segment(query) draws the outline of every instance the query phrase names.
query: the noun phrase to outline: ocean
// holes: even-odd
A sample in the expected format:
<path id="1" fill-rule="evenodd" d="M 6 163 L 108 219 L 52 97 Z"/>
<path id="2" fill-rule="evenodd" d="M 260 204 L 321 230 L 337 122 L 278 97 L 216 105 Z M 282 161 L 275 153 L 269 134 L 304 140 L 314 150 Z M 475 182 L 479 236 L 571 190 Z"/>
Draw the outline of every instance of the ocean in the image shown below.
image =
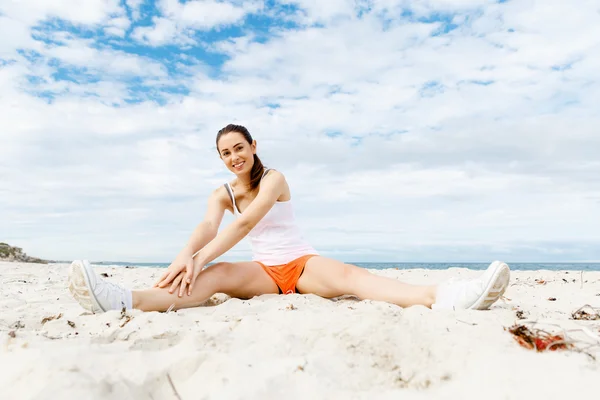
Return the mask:
<path id="1" fill-rule="evenodd" d="M 348 262 L 361 267 L 372 269 L 412 269 L 419 268 L 435 270 L 441 270 L 454 267 L 459 267 L 477 270 L 483 270 L 487 268 L 490 263 L 460 263 L 456 262 L 448 263 L 431 263 L 417 262 L 413 263 L 403 262 Z M 560 270 L 583 271 L 600 271 L 600 263 L 547 263 L 543 262 L 537 263 L 530 262 L 526 263 L 516 263 L 507 262 L 512 270 L 532 271 L 533 270 L 548 270 L 555 271 Z M 106 261 L 98 262 L 91 262 L 96 265 L 131 267 L 158 267 L 165 268 L 169 266 L 169 263 L 141 263 L 119 262 Z"/>

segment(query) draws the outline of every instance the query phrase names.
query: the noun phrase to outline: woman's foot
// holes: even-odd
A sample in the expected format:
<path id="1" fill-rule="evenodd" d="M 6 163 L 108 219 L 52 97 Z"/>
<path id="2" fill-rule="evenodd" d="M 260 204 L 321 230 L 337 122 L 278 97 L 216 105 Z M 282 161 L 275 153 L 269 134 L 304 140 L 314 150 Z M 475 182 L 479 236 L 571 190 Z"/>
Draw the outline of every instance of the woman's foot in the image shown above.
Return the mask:
<path id="1" fill-rule="evenodd" d="M 68 287 L 72 295 L 82 307 L 94 313 L 104 312 L 110 310 L 119 310 L 123 308 L 132 309 L 132 294 L 130 290 L 122 287 L 113 283 L 107 282 L 96 275 L 87 260 L 77 260 L 71 263 L 68 282 Z"/>
<path id="2" fill-rule="evenodd" d="M 452 279 L 439 285 L 437 291 L 436 300 L 431 309 L 470 309 L 483 310 L 487 309 L 501 297 L 508 286 L 510 275 L 510 269 L 506 263 L 499 261 L 493 261 L 484 273 L 478 278 L 470 280 L 457 281 Z"/>

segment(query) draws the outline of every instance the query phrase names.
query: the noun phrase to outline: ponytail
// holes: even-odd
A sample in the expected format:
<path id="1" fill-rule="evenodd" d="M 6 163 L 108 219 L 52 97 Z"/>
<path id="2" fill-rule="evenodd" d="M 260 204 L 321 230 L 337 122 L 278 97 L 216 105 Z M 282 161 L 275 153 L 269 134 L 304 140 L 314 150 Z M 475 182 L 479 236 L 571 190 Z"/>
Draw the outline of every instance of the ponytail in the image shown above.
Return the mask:
<path id="1" fill-rule="evenodd" d="M 250 178 L 249 189 L 254 190 L 258 187 L 262 178 L 264 171 L 264 167 L 261 161 L 255 153 L 253 156 L 254 161 L 252 169 L 250 174 Z"/>

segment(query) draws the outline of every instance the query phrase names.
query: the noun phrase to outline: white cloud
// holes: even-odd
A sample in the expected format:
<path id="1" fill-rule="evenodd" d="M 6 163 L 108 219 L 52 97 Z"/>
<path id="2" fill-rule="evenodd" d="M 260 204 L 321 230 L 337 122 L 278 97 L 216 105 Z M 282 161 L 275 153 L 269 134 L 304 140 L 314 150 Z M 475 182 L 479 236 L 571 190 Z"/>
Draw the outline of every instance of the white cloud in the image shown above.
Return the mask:
<path id="1" fill-rule="evenodd" d="M 195 43 L 192 37 L 196 30 L 204 31 L 240 22 L 248 14 L 257 12 L 262 9 L 262 2 L 256 1 L 248 1 L 238 5 L 231 2 L 225 2 L 210 0 L 194 0 L 181 3 L 177 0 L 160 0 L 158 6 L 163 16 L 153 18 L 153 25 L 140 27 L 135 30 L 131 37 L 152 46 L 160 46 L 168 43 L 182 45 Z"/>
<path id="2" fill-rule="evenodd" d="M 257 12 L 260 8 L 260 3 L 255 1 L 244 2 L 239 7 L 230 2 L 224 2 L 212 0 L 196 0 L 180 3 L 179 0 L 161 0 L 159 7 L 162 11 L 163 15 L 176 21 L 187 27 L 194 27 L 200 29 L 210 29 L 218 26 L 236 23 L 246 15 L 251 12 Z"/>
<path id="3" fill-rule="evenodd" d="M 74 42 L 72 34 L 68 33 L 68 28 L 60 25 L 65 22 L 78 26 L 104 26 L 106 33 L 117 36 L 123 37 L 130 23 L 118 0 L 95 0 L 87 1 L 83 4 L 77 1 L 67 0 L 49 2 L 37 0 L 21 0 L 1 3 L 0 6 L 0 34 L 11 39 L 0 43 L 0 56 L 15 59 L 17 50 L 28 50 L 41 51 L 45 47 L 42 41 L 38 40 L 41 36 L 49 36 L 60 41 L 62 40 Z M 80 44 L 84 41 L 79 41 L 79 45 L 70 53 L 86 51 L 88 56 L 95 51 L 91 48 L 84 50 Z M 40 23 L 49 23 L 49 27 L 40 27 Z M 92 40 L 87 41 L 91 44 Z"/>
<path id="4" fill-rule="evenodd" d="M 5 38 L 11 38 L 11 40 L 0 40 L 0 58 L 9 58 L 13 56 L 16 48 L 28 47 L 31 46 L 33 41 L 29 34 L 29 27 L 22 22 L 8 17 L 1 14 L 1 9 L 0 12 L 0 37 Z"/>
<path id="5" fill-rule="evenodd" d="M 179 29 L 176 23 L 171 19 L 160 17 L 153 17 L 153 25 L 148 27 L 139 27 L 135 29 L 131 36 L 135 39 L 146 44 L 153 46 L 161 46 L 169 43 L 182 44 L 190 44 L 194 42 L 191 39 L 184 35 Z"/>
<path id="6" fill-rule="evenodd" d="M 131 26 L 131 21 L 126 17 L 119 17 L 113 18 L 109 21 L 108 21 L 107 25 L 104 29 L 107 34 L 112 35 L 123 38 L 125 36 L 127 29 Z"/>
<path id="7" fill-rule="evenodd" d="M 600 165 L 598 161 L 600 114 L 595 102 L 600 95 L 600 46 L 596 8 L 593 2 L 582 2 L 577 10 L 558 1 L 545 2 L 429 1 L 421 4 L 391 1 L 360 4 L 373 10 L 357 19 L 353 2 L 294 2 L 301 8 L 299 21 L 321 25 L 274 30 L 267 41 L 256 42 L 253 35 L 206 45 L 228 59 L 218 75 L 206 69 L 201 60 L 181 68 L 183 76 L 174 76 L 159 62 L 67 33 L 52 33 L 53 45 L 31 39 L 19 19 L 11 17 L 10 29 L 20 33 L 18 48 L 35 49 L 41 56 L 31 60 L 0 46 L 14 61 L 0 68 L 0 118 L 3 122 L 0 170 L 3 182 L 0 207 L 9 211 L 0 238 L 24 247 L 31 254 L 48 257 L 167 261 L 173 257 L 203 214 L 207 194 L 229 177 L 214 151 L 214 134 L 231 120 L 246 124 L 258 141 L 260 156 L 268 165 L 282 170 L 290 181 L 298 218 L 316 248 L 344 259 L 361 255 L 390 259 L 457 260 L 514 257 L 549 260 L 599 258 L 596 221 L 600 220 Z M 249 12 L 258 12 L 260 5 L 163 2 L 152 27 L 136 27 L 134 37 L 153 46 L 177 42 L 189 45 L 189 32 L 241 21 Z M 168 103 L 129 104 L 129 77 L 137 77 L 158 93 L 164 85 L 186 85 L 190 94 L 163 93 Z M 446 11 L 465 23 L 446 35 L 431 36 L 441 25 L 407 19 L 390 23 L 381 18 L 397 15 L 404 6 L 425 17 Z M 99 81 L 70 82 L 56 78 L 55 63 L 93 70 Z M 118 12 L 96 12 L 98 24 L 130 29 Z M 56 94 L 52 102 L 26 93 L 43 89 Z M 248 258 L 245 244 L 232 253 L 237 258 Z M 43 82 L 28 82 L 32 75 Z M 132 11 L 141 5 L 128 3 Z"/>
<path id="8" fill-rule="evenodd" d="M 59 18 L 70 22 L 74 24 L 99 24 L 107 20 L 112 14 L 122 14 L 123 10 L 119 4 L 119 0 L 92 0 L 86 1 L 83 5 L 80 1 L 74 0 L 61 0 L 49 2 L 44 0 L 19 0 L 17 1 L 7 1 L 0 5 L 0 12 L 21 21 L 26 21 L 32 25 L 39 21 L 49 18 Z"/>
<path id="9" fill-rule="evenodd" d="M 296 5 L 300 10 L 295 16 L 296 21 L 303 24 L 311 24 L 321 22 L 327 22 L 336 18 L 345 18 L 354 17 L 356 7 L 362 2 L 358 2 L 351 0 L 332 0 L 328 1 L 310 0 L 283 0 L 278 2 L 284 5 Z"/>
<path id="10" fill-rule="evenodd" d="M 91 46 L 93 43 L 87 40 L 77 39 L 69 39 L 58 45 L 46 45 L 41 52 L 43 55 L 69 65 L 94 70 L 98 70 L 107 74 L 126 74 L 134 76 L 166 76 L 166 72 L 164 66 L 160 64 L 141 57 L 123 52 L 110 49 L 97 49 Z"/>
<path id="11" fill-rule="evenodd" d="M 127 6 L 130 10 L 134 21 L 139 20 L 141 17 L 141 7 L 144 2 L 144 0 L 126 0 L 125 2 Z"/>

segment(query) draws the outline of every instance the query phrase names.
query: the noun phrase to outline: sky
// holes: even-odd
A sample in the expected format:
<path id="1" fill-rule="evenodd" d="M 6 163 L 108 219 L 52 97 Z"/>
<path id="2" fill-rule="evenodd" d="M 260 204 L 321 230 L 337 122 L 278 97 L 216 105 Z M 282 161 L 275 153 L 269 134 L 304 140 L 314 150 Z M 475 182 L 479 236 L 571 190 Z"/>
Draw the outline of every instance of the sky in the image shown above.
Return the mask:
<path id="1" fill-rule="evenodd" d="M 170 262 L 184 246 L 195 226 L 203 219 L 209 193 L 233 177 L 217 155 L 214 140 L 218 130 L 231 122 L 246 126 L 256 140 L 263 163 L 282 172 L 290 183 L 297 221 L 311 244 L 323 255 L 344 261 L 485 262 L 496 259 L 518 262 L 596 261 L 600 259 L 600 7 L 598 0 L 501 0 L 354 0 L 219 1 L 215 0 L 9 0 L 0 2 L 0 240 L 23 248 L 29 255 L 54 260 L 87 259 L 101 261 Z M 252 253 L 246 240 L 218 260 L 249 260 Z M 227 215 L 222 224 L 230 224 L 234 217 Z"/>

